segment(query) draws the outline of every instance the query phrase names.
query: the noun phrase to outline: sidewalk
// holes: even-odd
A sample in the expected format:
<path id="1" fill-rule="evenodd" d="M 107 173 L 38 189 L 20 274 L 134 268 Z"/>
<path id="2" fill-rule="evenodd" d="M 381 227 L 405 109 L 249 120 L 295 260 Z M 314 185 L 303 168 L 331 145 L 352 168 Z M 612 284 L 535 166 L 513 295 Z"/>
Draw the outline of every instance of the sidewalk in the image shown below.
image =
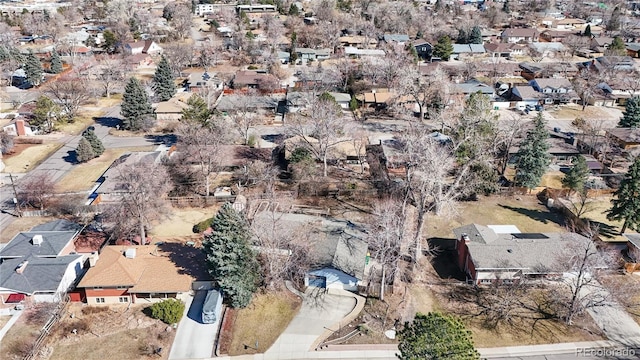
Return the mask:
<path id="1" fill-rule="evenodd" d="M 13 325 L 20 317 L 23 313 L 23 311 L 15 311 L 12 316 L 10 320 L 6 323 L 2 329 L 0 329 L 0 342 L 3 338 Z"/>

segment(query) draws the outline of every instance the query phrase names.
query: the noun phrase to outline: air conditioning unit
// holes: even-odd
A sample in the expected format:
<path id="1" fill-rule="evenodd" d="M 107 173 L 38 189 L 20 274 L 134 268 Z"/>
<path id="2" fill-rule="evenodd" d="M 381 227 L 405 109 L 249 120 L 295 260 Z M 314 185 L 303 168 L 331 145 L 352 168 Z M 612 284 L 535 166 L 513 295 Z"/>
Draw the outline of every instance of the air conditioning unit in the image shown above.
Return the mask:
<path id="1" fill-rule="evenodd" d="M 39 235 L 35 235 L 32 237 L 32 241 L 33 245 L 37 245 L 39 246 L 43 243 L 43 239 L 42 235 L 38 234 Z"/>

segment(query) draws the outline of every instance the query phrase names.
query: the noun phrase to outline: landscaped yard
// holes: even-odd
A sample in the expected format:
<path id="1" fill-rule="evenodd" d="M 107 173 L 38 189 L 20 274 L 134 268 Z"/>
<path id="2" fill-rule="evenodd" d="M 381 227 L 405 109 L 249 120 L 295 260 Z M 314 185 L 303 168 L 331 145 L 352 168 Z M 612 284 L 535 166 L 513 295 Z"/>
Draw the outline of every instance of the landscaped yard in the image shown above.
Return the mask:
<path id="1" fill-rule="evenodd" d="M 119 148 L 108 149 L 99 157 L 76 166 L 63 177 L 56 185 L 57 190 L 61 192 L 67 192 L 89 190 L 95 185 L 95 183 L 114 161 L 126 152 L 149 151 L 153 151 L 156 146 L 145 146 L 141 147 Z"/>
<path id="2" fill-rule="evenodd" d="M 49 345 L 52 349 L 51 360 L 81 359 L 95 360 L 108 359 L 142 359 L 146 358 L 163 359 L 168 358 L 169 351 L 175 335 L 175 330 L 162 322 L 150 318 L 143 314 L 144 305 L 133 305 L 129 308 L 125 305 L 113 305 L 109 307 L 92 307 L 77 303 L 71 303 L 68 312 L 56 326 L 56 330 L 50 337 Z M 153 354 L 153 349 L 162 348 L 160 356 Z M 73 328 L 77 333 L 73 335 Z"/>
<path id="3" fill-rule="evenodd" d="M 601 197 L 593 199 L 586 205 L 589 209 L 582 217 L 595 225 L 599 225 L 600 237 L 603 241 L 627 241 L 625 237 L 619 234 L 623 224 L 623 221 L 611 221 L 606 219 L 606 211 L 612 208 L 611 197 Z"/>
<path id="4" fill-rule="evenodd" d="M 218 205 L 211 206 L 207 208 L 176 208 L 172 209 L 169 217 L 153 227 L 150 231 L 149 234 L 155 238 L 159 238 L 164 239 L 178 237 L 187 237 L 194 236 L 193 229 L 194 225 L 202 221 L 215 216 L 222 203 Z"/>
<path id="5" fill-rule="evenodd" d="M 449 238 L 453 236 L 452 229 L 461 226 L 472 223 L 483 225 L 516 225 L 521 232 L 553 232 L 564 231 L 562 217 L 559 213 L 551 212 L 533 195 L 518 195 L 511 197 L 494 196 L 490 197 L 480 197 L 479 201 L 461 202 L 457 206 L 458 213 L 448 217 L 429 215 L 426 220 L 425 229 L 426 238 L 434 237 Z"/>
<path id="6" fill-rule="evenodd" d="M 53 153 L 64 145 L 60 143 L 46 143 L 44 144 L 23 144 L 19 145 L 19 151 L 12 155 L 4 156 L 3 161 L 6 166 L 3 172 L 8 173 L 25 173 L 34 168 Z"/>
<path id="7" fill-rule="evenodd" d="M 299 310 L 301 301 L 298 297 L 287 291 L 274 293 L 256 294 L 247 308 L 238 310 L 232 310 L 231 316 L 235 316 L 231 330 L 230 337 L 222 337 L 221 342 L 221 353 L 232 355 L 260 353 L 265 352 L 285 329 Z M 254 350 L 257 344 L 258 351 Z M 223 334 L 227 332 L 223 330 Z"/>

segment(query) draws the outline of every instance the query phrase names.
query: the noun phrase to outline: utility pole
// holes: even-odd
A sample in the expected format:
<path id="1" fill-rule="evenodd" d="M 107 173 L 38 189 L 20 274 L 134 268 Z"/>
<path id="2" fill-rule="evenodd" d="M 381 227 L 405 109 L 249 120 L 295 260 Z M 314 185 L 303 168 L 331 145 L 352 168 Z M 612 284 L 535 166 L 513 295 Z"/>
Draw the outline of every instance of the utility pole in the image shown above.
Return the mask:
<path id="1" fill-rule="evenodd" d="M 19 217 L 22 217 L 22 213 L 20 209 L 20 206 L 18 200 L 18 196 L 16 186 L 12 174 L 9 174 L 14 195 L 13 199 L 13 203 L 14 203 L 16 207 L 16 211 Z"/>

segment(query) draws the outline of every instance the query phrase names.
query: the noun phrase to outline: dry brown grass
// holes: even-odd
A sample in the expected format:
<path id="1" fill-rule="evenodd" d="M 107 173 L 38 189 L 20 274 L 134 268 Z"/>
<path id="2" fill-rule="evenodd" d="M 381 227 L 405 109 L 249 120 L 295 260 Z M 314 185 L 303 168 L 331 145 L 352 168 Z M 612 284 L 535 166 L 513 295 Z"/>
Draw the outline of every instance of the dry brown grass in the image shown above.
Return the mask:
<path id="1" fill-rule="evenodd" d="M 73 344 L 67 345 L 56 346 L 50 360 L 82 359 L 91 360 L 116 359 L 139 359 L 143 357 L 140 351 L 141 346 L 146 345 L 148 334 L 146 329 L 137 329 L 133 330 L 127 330 L 110 335 L 97 338 L 97 337 L 86 339 Z M 163 358 L 167 358 L 169 348 L 163 349 Z"/>
<path id="2" fill-rule="evenodd" d="M 21 317 L 11 328 L 4 337 L 0 343 L 0 349 L 2 349 L 2 359 L 21 359 L 26 355 L 27 355 L 39 334 L 42 327 L 46 321 L 46 319 L 42 322 L 29 321 L 28 310 Z"/>
<path id="3" fill-rule="evenodd" d="M 631 274 L 621 275 L 613 275 L 603 276 L 600 280 L 608 289 L 612 289 L 618 301 L 624 306 L 626 311 L 630 314 L 637 323 L 640 324 L 640 273 L 636 272 Z"/>
<path id="4" fill-rule="evenodd" d="M 47 143 L 45 144 L 39 144 L 28 146 L 17 155 L 4 158 L 3 161 L 7 167 L 2 172 L 9 173 L 25 173 L 34 168 L 56 151 L 64 145 L 60 143 Z"/>
<path id="5" fill-rule="evenodd" d="M 288 325 L 300 308 L 301 302 L 298 297 L 288 292 L 280 292 L 276 293 L 256 294 L 248 307 L 237 311 L 236 318 L 233 326 L 231 343 L 227 353 L 232 356 L 236 355 L 257 353 L 254 349 L 248 348 L 246 350 L 244 344 L 255 346 L 255 341 L 258 341 L 258 352 L 264 352 L 271 346 Z"/>
<path id="6" fill-rule="evenodd" d="M 80 134 L 83 130 L 94 122 L 94 117 L 102 116 L 102 111 L 82 111 L 79 115 L 75 117 L 74 122 L 70 123 L 65 123 L 57 126 L 58 130 L 66 134 L 76 135 Z"/>
<path id="7" fill-rule="evenodd" d="M 600 238 L 604 241 L 627 241 L 625 237 L 619 234 L 623 224 L 623 221 L 611 221 L 606 218 L 606 211 L 610 209 L 612 205 L 611 202 L 612 197 L 606 196 L 608 197 L 600 197 L 591 200 L 587 206 L 589 210 L 582 216 L 584 219 L 589 221 L 593 224 L 600 224 Z"/>
<path id="8" fill-rule="evenodd" d="M 133 147 L 108 149 L 99 157 L 76 166 L 63 177 L 56 185 L 57 192 L 65 192 L 89 190 L 95 185 L 95 183 L 116 159 L 126 152 L 147 151 L 153 151 L 156 146 L 145 146 L 141 147 Z"/>
<path id="9" fill-rule="evenodd" d="M 11 316 L 0 316 L 0 329 L 2 329 L 7 322 L 11 319 Z"/>
<path id="10" fill-rule="evenodd" d="M 156 238 L 166 238 L 186 236 L 193 236 L 193 226 L 198 223 L 214 216 L 222 205 L 222 203 L 206 208 L 174 208 L 171 212 L 170 217 L 156 225 L 150 230 L 150 235 Z"/>
<path id="11" fill-rule="evenodd" d="M 523 232 L 554 232 L 563 231 L 561 215 L 550 212 L 544 205 L 540 204 L 535 195 L 520 195 L 513 197 L 503 197 L 499 196 L 487 197 L 481 197 L 478 201 L 470 202 L 462 202 L 458 204 L 458 213 L 451 216 L 428 216 L 425 225 L 425 234 L 426 238 L 435 237 L 452 238 L 451 230 L 457 227 L 472 223 L 483 225 L 505 225 L 509 224 L 517 226 Z"/>
<path id="12" fill-rule="evenodd" d="M 562 106 L 557 109 L 550 109 L 549 112 L 554 118 L 564 120 L 573 120 L 577 118 L 582 118 L 586 120 L 600 120 L 604 119 L 613 120 L 617 120 L 621 117 L 622 108 L 613 108 L 589 106 L 582 112 L 582 106 L 576 106 Z"/>
<path id="13" fill-rule="evenodd" d="M 17 233 L 30 230 L 33 227 L 37 225 L 43 224 L 47 222 L 55 220 L 55 217 L 24 217 L 22 218 L 16 218 L 8 225 L 0 230 L 0 243 L 5 243 L 12 239 Z"/>

